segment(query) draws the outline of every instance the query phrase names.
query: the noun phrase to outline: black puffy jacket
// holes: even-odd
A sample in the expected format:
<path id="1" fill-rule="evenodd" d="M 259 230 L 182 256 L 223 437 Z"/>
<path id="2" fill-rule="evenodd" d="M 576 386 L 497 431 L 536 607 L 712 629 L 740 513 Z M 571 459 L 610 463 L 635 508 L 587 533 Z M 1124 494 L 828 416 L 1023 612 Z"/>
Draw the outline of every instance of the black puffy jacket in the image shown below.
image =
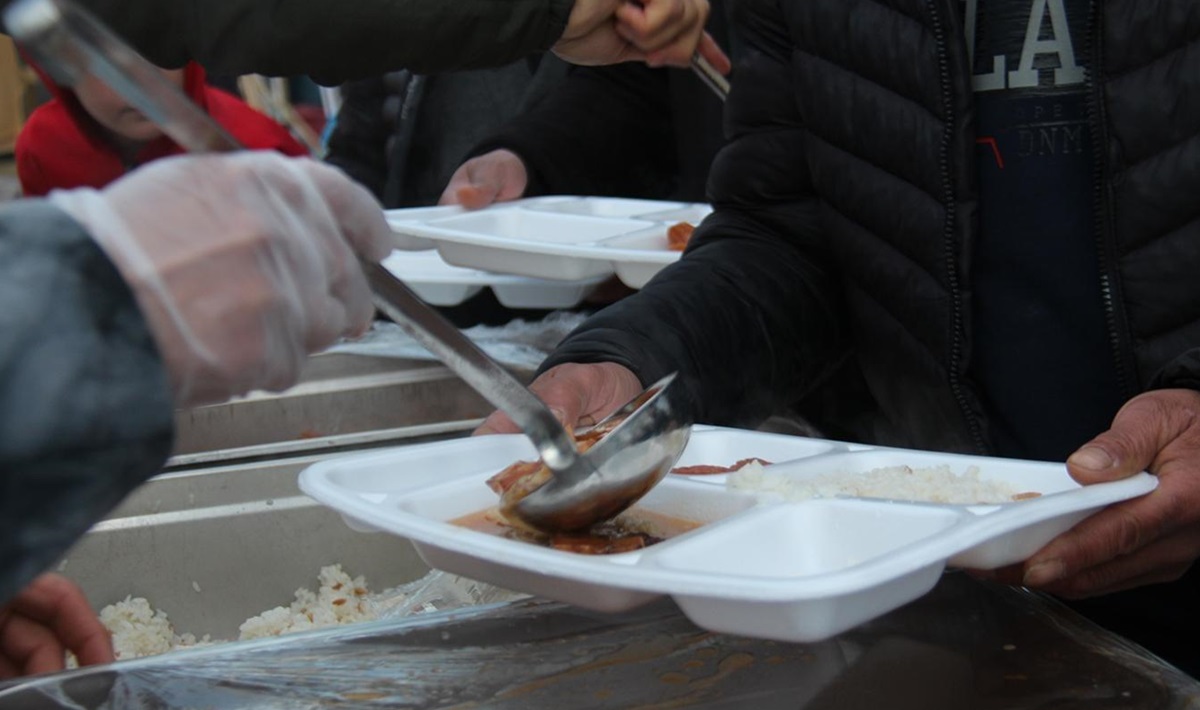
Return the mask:
<path id="1" fill-rule="evenodd" d="M 708 189 L 718 211 L 703 224 L 687 254 L 639 293 L 590 319 L 544 366 L 570 361 L 616 361 L 633 368 L 646 383 L 677 369 L 684 375 L 700 421 L 749 425 L 790 404 L 833 437 L 941 450 L 989 451 L 986 412 L 967 373 L 972 354 L 970 256 L 978 227 L 973 100 L 960 4 L 954 0 L 743 0 L 740 19 L 749 49 L 739 62 L 727 114 L 731 142 L 718 157 Z M 1096 135 L 1095 220 L 1111 344 L 1125 396 L 1159 386 L 1197 387 L 1200 374 L 1200 4 L 1192 0 L 1094 0 L 1089 20 L 1090 92 Z"/>

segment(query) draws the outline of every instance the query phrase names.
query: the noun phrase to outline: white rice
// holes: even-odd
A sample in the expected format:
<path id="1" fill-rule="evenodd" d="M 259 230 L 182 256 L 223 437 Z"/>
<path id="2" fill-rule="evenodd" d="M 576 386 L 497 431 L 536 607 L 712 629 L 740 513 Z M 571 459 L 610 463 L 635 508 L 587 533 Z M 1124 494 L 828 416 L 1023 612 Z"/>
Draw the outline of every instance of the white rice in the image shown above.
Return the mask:
<path id="1" fill-rule="evenodd" d="M 165 612 L 153 609 L 146 599 L 128 597 L 123 601 L 105 607 L 100 613 L 100 620 L 112 635 L 114 650 L 117 659 L 122 660 L 154 655 L 177 649 L 206 645 L 213 642 L 207 635 L 198 640 L 193 634 L 176 634 Z"/>
<path id="2" fill-rule="evenodd" d="M 364 577 L 359 576 L 352 579 L 337 565 L 323 567 L 319 574 L 320 587 L 316 594 L 305 588 L 295 591 L 295 598 L 289 607 L 276 607 L 246 621 L 239 627 L 239 640 L 260 638 L 330 626 L 373 620 L 377 616 Z"/>
<path id="3" fill-rule="evenodd" d="M 416 614 L 512 600 L 525 595 L 434 569 L 420 579 L 375 593 L 370 591 L 363 576 L 351 577 L 337 564 L 320 568 L 319 587 L 315 593 L 306 588 L 297 589 L 291 605 L 276 607 L 246 620 L 240 625 L 238 641 L 268 637 L 332 626 L 337 626 L 381 619 L 401 618 Z M 190 633 L 178 634 L 164 611 L 155 608 L 144 598 L 129 598 L 104 608 L 100 614 L 101 621 L 112 635 L 117 660 L 134 659 L 202 645 L 225 643 L 230 640 L 215 640 L 206 635 L 199 639 Z M 75 659 L 68 653 L 67 667 L 76 667 Z"/>
<path id="4" fill-rule="evenodd" d="M 919 468 L 904 466 L 881 467 L 864 472 L 823 474 L 804 478 L 771 471 L 756 461 L 727 476 L 727 487 L 750 492 L 775 494 L 790 502 L 815 498 L 858 497 L 970 505 L 1004 503 L 1035 495 L 1019 491 L 1007 483 L 981 479 L 978 466 L 970 466 L 960 474 L 954 473 L 948 465 Z"/>
<path id="5" fill-rule="evenodd" d="M 319 587 L 316 593 L 306 588 L 297 589 L 290 607 L 279 606 L 247 619 L 240 627 L 239 640 L 260 638 L 330 626 L 354 623 L 376 619 L 382 607 L 368 589 L 363 576 L 352 578 L 337 564 L 321 568 L 319 575 Z M 123 601 L 104 607 L 100 613 L 100 620 L 112 635 L 116 660 L 126 660 L 159 654 L 174 650 L 224 642 L 212 639 L 207 635 L 198 639 L 191 633 L 178 634 L 164 611 L 153 608 L 145 598 L 128 597 Z"/>

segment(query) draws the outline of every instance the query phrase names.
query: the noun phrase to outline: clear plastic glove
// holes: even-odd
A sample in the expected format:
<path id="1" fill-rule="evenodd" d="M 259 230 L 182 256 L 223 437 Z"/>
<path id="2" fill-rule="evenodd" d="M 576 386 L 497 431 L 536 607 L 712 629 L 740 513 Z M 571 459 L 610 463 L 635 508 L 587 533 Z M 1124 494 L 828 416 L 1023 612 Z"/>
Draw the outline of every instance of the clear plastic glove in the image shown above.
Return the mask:
<path id="1" fill-rule="evenodd" d="M 700 52 L 720 73 L 728 73 L 730 60 L 704 30 L 710 8 L 707 0 L 576 0 L 563 35 L 551 50 L 567 62 L 585 65 L 602 65 L 634 60 L 644 61 L 652 66 L 688 66 L 693 53 Z"/>
<path id="2" fill-rule="evenodd" d="M 494 203 L 514 200 L 523 196 L 528 184 L 528 173 L 525 165 L 518 155 L 506 149 L 498 149 L 466 161 L 452 175 L 438 203 L 444 205 L 460 204 L 469 209 L 479 209 Z"/>
<path id="3" fill-rule="evenodd" d="M 110 257 L 133 290 L 171 376 L 178 406 L 216 402 L 255 389 L 282 389 L 294 383 L 306 355 L 329 345 L 341 336 L 359 334 L 369 326 L 373 312 L 369 289 L 355 253 L 376 261 L 387 254 L 388 229 L 381 210 L 370 194 L 334 169 L 311 160 L 289 158 L 267 151 L 227 155 L 185 156 L 157 161 L 99 191 L 88 189 L 53 192 L 48 199 L 81 223 Z"/>

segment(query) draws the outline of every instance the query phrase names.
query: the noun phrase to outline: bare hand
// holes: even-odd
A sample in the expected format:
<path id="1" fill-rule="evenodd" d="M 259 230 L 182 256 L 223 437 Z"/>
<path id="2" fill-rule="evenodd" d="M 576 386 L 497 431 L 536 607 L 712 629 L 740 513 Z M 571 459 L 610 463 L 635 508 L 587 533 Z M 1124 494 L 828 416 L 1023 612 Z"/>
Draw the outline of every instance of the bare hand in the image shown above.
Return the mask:
<path id="1" fill-rule="evenodd" d="M 546 403 L 559 421 L 571 429 L 593 425 L 640 393 L 644 388 L 632 371 L 616 363 L 582 364 L 566 363 L 552 368 L 534 380 L 529 389 Z M 474 433 L 481 434 L 514 433 L 521 431 L 506 414 L 498 411 L 490 415 Z"/>
<path id="2" fill-rule="evenodd" d="M 1121 479 L 1147 469 L 1159 477 L 1158 488 L 1146 496 L 1114 505 L 1086 519 L 1045 546 L 1023 564 L 985 575 L 999 581 L 1041 589 L 1068 598 L 1084 598 L 1177 579 L 1188 570 L 1200 553 L 1200 392 L 1182 389 L 1147 392 L 1129 401 L 1117 414 L 1110 430 L 1096 437 L 1068 459 L 1069 472 L 1079 483 L 1088 484 Z"/>
<path id="3" fill-rule="evenodd" d="M 73 652 L 81 666 L 113 662 L 114 656 L 110 636 L 93 611 L 82 591 L 73 583 L 60 575 L 48 573 L 38 577 L 13 599 L 0 607 L 0 679 L 63 670 L 65 663 L 65 651 Z"/>
<path id="4" fill-rule="evenodd" d="M 576 0 L 563 35 L 553 48 L 554 53 L 569 62 L 586 65 L 611 64 L 635 60 L 645 61 L 653 66 L 669 65 L 687 67 L 693 53 L 699 50 L 720 71 L 728 71 L 729 59 L 703 31 L 709 10 L 707 0 L 645 0 L 638 2 L 623 0 Z"/>
<path id="5" fill-rule="evenodd" d="M 469 160 L 459 167 L 451 177 L 439 200 L 440 205 L 460 204 L 469 209 L 479 209 L 494 203 L 514 200 L 523 196 L 528 184 L 528 173 L 525 165 L 518 155 L 506 149 L 498 149 Z"/>

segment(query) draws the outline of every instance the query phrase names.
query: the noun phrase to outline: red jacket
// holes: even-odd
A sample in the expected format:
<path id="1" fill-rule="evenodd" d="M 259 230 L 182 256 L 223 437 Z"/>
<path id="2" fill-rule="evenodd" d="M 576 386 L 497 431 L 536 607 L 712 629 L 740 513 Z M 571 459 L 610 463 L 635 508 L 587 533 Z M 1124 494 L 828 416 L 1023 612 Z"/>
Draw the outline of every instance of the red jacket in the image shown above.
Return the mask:
<path id="1" fill-rule="evenodd" d="M 38 72 L 54 97 L 32 113 L 18 137 L 15 152 L 18 175 L 24 196 L 42 196 L 54 189 L 82 187 L 100 188 L 125 174 L 130 166 L 124 165 L 117 151 L 110 145 L 98 123 L 85 111 L 73 92 L 55 83 L 44 73 Z M 194 62 L 185 66 L 183 88 L 188 96 L 222 125 L 244 146 L 251 149 L 273 149 L 290 156 L 307 156 L 310 152 L 281 125 L 230 94 L 207 85 L 204 70 Z M 135 158 L 134 167 L 155 159 L 186 152 L 164 135 L 144 147 Z"/>

